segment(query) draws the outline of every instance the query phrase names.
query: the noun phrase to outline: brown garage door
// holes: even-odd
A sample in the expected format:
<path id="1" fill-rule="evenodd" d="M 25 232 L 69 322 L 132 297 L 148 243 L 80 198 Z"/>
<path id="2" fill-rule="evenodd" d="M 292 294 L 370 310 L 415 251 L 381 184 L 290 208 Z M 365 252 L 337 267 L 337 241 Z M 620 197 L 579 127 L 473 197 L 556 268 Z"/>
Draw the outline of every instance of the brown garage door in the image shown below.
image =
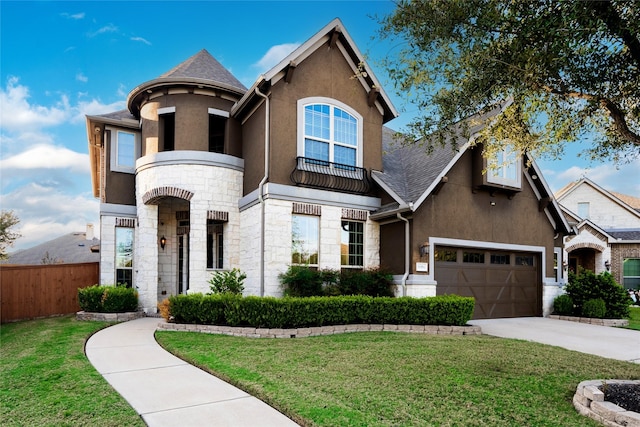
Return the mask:
<path id="1" fill-rule="evenodd" d="M 437 246 L 435 254 L 435 275 L 437 295 L 454 294 L 474 297 L 476 301 L 473 319 L 536 316 L 541 316 L 541 276 L 539 267 L 540 259 L 539 254 L 533 253 L 496 251 L 480 249 Z"/>

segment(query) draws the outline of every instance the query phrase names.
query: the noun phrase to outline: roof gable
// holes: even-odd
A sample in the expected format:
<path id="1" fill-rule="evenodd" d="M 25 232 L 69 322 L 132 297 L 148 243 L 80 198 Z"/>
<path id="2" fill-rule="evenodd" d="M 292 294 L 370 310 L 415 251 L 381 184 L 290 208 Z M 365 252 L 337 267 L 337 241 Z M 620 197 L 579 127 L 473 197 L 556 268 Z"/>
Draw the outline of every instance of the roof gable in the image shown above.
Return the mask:
<path id="1" fill-rule="evenodd" d="M 377 106 L 384 118 L 384 122 L 388 122 L 399 115 L 385 91 L 353 41 L 340 19 L 335 18 L 313 36 L 284 58 L 274 67 L 262 75 L 258 79 L 246 93 L 236 104 L 232 110 L 233 115 L 245 109 L 257 95 L 254 91 L 261 90 L 265 85 L 271 86 L 282 79 L 288 78 L 298 65 L 322 46 L 329 42 L 330 47 L 339 49 L 353 70 L 354 76 L 369 94 L 371 103 Z"/>
<path id="2" fill-rule="evenodd" d="M 640 210 L 629 203 L 637 204 L 640 208 L 640 199 L 623 194 L 610 192 L 596 184 L 596 183 L 585 177 L 584 177 L 579 180 L 568 184 L 556 193 L 555 196 L 559 203 L 563 204 L 563 200 L 567 199 L 573 194 L 581 190 L 587 189 L 605 198 L 612 203 L 618 206 L 636 217 L 640 219 Z"/>

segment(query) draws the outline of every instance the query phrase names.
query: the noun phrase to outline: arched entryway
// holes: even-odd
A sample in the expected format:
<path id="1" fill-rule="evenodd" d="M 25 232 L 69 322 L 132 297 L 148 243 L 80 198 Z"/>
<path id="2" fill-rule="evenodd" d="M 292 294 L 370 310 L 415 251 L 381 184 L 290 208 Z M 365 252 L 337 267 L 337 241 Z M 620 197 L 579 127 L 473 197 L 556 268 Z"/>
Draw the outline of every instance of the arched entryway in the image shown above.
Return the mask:
<path id="1" fill-rule="evenodd" d="M 576 272 L 576 273 L 581 270 L 589 270 L 595 273 L 599 272 L 598 268 L 600 259 L 602 258 L 602 252 L 606 249 L 602 246 L 594 243 L 579 243 L 577 244 L 568 246 L 566 250 L 568 254 L 568 263 L 569 271 Z"/>

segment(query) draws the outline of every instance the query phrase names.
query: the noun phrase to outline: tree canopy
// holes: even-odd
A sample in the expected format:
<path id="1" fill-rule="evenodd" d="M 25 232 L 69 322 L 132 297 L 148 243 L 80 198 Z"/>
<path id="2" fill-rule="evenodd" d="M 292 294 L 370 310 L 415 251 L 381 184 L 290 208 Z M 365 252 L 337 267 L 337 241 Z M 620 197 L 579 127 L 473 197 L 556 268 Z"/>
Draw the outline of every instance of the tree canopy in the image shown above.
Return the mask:
<path id="1" fill-rule="evenodd" d="M 0 213 L 0 260 L 4 260 L 8 257 L 7 248 L 13 245 L 14 241 L 21 236 L 20 234 L 11 230 L 11 228 L 17 225 L 20 221 L 13 211 L 8 211 L 2 210 Z"/>
<path id="2" fill-rule="evenodd" d="M 383 62 L 400 94 L 410 99 L 418 106 L 420 113 L 408 126 L 408 132 L 417 140 L 436 133 L 441 143 L 447 143 L 447 130 L 462 119 L 481 113 L 508 99 L 514 101 L 484 131 L 485 150 L 502 150 L 507 143 L 520 151 L 557 158 L 562 154 L 565 144 L 593 134 L 593 145 L 586 150 L 591 159 L 612 160 L 623 164 L 640 156 L 640 0 L 411 0 L 398 0 L 395 11 L 380 19 L 379 38 L 401 41 Z"/>

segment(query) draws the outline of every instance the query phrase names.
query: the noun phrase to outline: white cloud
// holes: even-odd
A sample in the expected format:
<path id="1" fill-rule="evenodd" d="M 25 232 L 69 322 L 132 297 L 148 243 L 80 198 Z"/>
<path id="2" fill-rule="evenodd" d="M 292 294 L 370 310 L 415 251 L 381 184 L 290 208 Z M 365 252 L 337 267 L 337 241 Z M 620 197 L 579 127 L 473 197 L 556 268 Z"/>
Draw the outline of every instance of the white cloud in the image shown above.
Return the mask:
<path id="1" fill-rule="evenodd" d="M 269 70 L 276 65 L 292 52 L 298 47 L 300 46 L 300 43 L 287 43 L 289 44 L 284 44 L 272 46 L 262 58 L 258 62 L 253 65 L 253 67 L 258 68 L 260 73 L 264 72 Z"/>
<path id="2" fill-rule="evenodd" d="M 74 172 L 89 173 L 89 162 L 88 155 L 79 153 L 71 150 L 65 147 L 61 147 L 50 145 L 38 144 L 20 153 L 7 158 L 0 160 L 0 167 L 4 173 L 14 170 L 35 169 L 67 169 Z"/>
<path id="3" fill-rule="evenodd" d="M 75 123 L 84 123 L 86 118 L 85 115 L 98 115 L 126 109 L 126 101 L 119 101 L 109 104 L 102 104 L 99 100 L 93 99 L 91 101 L 85 102 L 83 101 L 78 103 L 74 116 L 71 121 Z"/>
<path id="4" fill-rule="evenodd" d="M 552 185 L 554 191 L 558 190 L 568 183 L 573 182 L 585 177 L 604 189 L 637 197 L 640 193 L 640 159 L 637 159 L 633 162 L 616 166 L 609 163 L 605 164 L 601 164 L 591 167 L 583 167 L 573 166 L 559 172 L 555 172 L 548 170 L 543 171 L 545 178 L 557 185 Z"/>
<path id="5" fill-rule="evenodd" d="M 108 25 L 102 27 L 96 31 L 88 34 L 89 37 L 94 37 L 101 34 L 108 33 L 113 33 L 118 31 L 118 27 L 112 24 L 108 24 Z"/>
<path id="6" fill-rule="evenodd" d="M 19 232 L 23 236 L 16 241 L 12 251 L 28 248 L 72 232 L 85 231 L 87 223 L 93 223 L 96 235 L 99 231 L 99 201 L 87 194 L 70 195 L 35 183 L 31 183 L 10 193 L 2 195 L 3 205 L 15 212 L 20 221 L 15 231 Z"/>
<path id="7" fill-rule="evenodd" d="M 83 74 L 82 72 L 76 74 L 76 80 L 82 82 L 88 82 L 88 77 Z"/>
<path id="8" fill-rule="evenodd" d="M 69 19 L 78 20 L 84 19 L 85 15 L 85 13 L 83 12 L 72 14 L 67 13 L 65 12 L 66 13 L 61 13 L 61 16 L 65 17 Z"/>
<path id="9" fill-rule="evenodd" d="M 55 106 L 48 107 L 29 104 L 29 90 L 26 86 L 20 85 L 17 77 L 12 76 L 8 78 L 6 89 L 0 89 L 0 107 L 2 112 L 0 128 L 10 130 L 30 130 L 30 129 L 57 125 L 65 121 L 69 115 L 69 102 L 66 96 L 62 95 Z"/>
<path id="10" fill-rule="evenodd" d="M 131 40 L 134 41 L 138 41 L 148 45 L 151 45 L 151 42 L 141 37 L 131 37 Z"/>

